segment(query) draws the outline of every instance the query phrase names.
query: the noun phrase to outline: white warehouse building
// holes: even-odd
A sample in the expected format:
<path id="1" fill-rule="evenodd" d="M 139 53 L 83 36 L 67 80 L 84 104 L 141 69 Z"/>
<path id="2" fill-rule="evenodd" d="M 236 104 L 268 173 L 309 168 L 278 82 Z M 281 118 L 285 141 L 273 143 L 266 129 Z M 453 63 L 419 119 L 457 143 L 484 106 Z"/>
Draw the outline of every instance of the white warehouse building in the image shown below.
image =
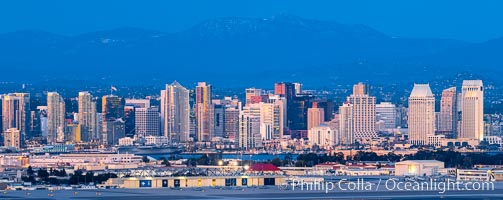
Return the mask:
<path id="1" fill-rule="evenodd" d="M 435 160 L 406 160 L 408 161 L 397 162 L 395 165 L 395 175 L 398 176 L 425 176 L 438 175 L 443 168 L 444 170 L 444 162 L 439 161 Z"/>

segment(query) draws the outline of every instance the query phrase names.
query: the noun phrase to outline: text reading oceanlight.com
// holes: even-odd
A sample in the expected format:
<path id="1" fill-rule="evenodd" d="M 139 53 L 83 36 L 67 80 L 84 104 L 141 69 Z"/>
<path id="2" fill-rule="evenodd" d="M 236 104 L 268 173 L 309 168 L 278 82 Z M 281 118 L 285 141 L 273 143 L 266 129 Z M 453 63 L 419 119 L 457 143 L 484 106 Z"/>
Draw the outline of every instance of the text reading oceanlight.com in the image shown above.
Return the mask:
<path id="1" fill-rule="evenodd" d="M 294 180 L 288 185 L 286 186 L 293 190 L 314 191 L 322 191 L 326 193 L 333 191 L 437 191 L 441 194 L 450 191 L 494 191 L 494 182 L 483 182 L 471 181 L 465 182 L 446 180 L 448 181 L 438 182 L 432 180 L 428 181 L 402 181 L 398 179 L 392 179 L 382 180 L 382 179 L 370 181 L 363 179 L 352 180 L 342 179 L 339 181 L 316 181 Z"/>

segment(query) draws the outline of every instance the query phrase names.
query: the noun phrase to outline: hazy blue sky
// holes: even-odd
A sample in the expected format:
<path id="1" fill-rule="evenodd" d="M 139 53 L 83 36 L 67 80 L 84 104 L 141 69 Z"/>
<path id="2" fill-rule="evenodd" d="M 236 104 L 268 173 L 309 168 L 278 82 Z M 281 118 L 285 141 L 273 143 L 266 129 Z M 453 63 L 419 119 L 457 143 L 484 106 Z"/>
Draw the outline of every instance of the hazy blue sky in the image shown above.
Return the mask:
<path id="1" fill-rule="evenodd" d="M 0 0 L 0 32 L 6 32 L 30 29 L 35 29 L 70 35 L 86 32 L 113 28 L 123 26 L 129 26 L 167 31 L 175 31 L 182 30 L 203 20 L 219 17 L 230 16 L 253 17 L 269 17 L 279 13 L 286 13 L 308 18 L 337 21 L 343 23 L 355 23 L 368 25 L 388 34 L 415 37 L 433 37 L 450 38 L 474 41 L 481 41 L 503 36 L 503 1 L 497 0 L 346 0 L 307 0 L 301 1 L 293 0 L 172 0 L 21 0 Z"/>

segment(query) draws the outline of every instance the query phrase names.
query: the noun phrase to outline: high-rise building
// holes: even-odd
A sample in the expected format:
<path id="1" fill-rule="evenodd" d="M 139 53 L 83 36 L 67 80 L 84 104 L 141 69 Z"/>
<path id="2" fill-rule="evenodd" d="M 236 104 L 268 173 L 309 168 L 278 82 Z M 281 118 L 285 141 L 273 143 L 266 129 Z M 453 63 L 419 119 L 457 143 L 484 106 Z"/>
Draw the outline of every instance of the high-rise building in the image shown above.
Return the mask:
<path id="1" fill-rule="evenodd" d="M 377 137 L 377 133 L 375 128 L 376 118 L 376 100 L 374 96 L 369 96 L 369 87 L 361 83 L 359 83 L 353 86 L 353 94 L 347 97 L 347 102 L 351 103 L 353 108 L 353 127 L 355 139 L 372 138 Z"/>
<path id="2" fill-rule="evenodd" d="M 124 101 L 124 99 L 114 95 L 106 95 L 102 97 L 102 109 L 103 117 L 105 121 L 114 121 L 117 119 L 123 118 L 124 114 L 125 99 Z"/>
<path id="3" fill-rule="evenodd" d="M 275 83 L 274 90 L 274 94 L 285 98 L 286 102 L 286 113 L 285 120 L 286 128 L 293 129 L 297 128 L 296 127 L 292 128 L 293 127 L 289 127 L 295 123 L 293 121 L 295 117 L 295 112 L 293 109 L 295 96 L 296 98 L 295 84 L 286 82 L 282 82 L 278 83 Z"/>
<path id="4" fill-rule="evenodd" d="M 460 137 L 465 138 L 476 139 L 482 141 L 484 136 L 484 123 L 483 119 L 484 105 L 484 91 L 483 84 L 481 80 L 464 80 L 462 88 L 462 107 L 461 111 L 462 115 L 461 130 Z"/>
<path id="5" fill-rule="evenodd" d="M 338 122 L 338 127 L 339 131 L 337 136 L 338 138 L 339 144 L 344 145 L 350 145 L 355 143 L 354 128 L 353 129 L 354 124 L 353 119 L 354 121 L 353 110 L 353 106 L 350 102 L 346 102 L 342 104 L 344 105 L 339 106 L 339 115 L 337 115 L 338 119 L 337 118 Z"/>
<path id="6" fill-rule="evenodd" d="M 295 88 L 295 84 L 286 82 L 281 82 L 279 83 L 275 83 L 274 92 L 274 94 L 279 95 L 286 98 L 288 102 L 288 100 L 292 100 L 295 96 L 296 95 Z"/>
<path id="7" fill-rule="evenodd" d="M 397 127 L 406 128 L 408 127 L 408 108 L 403 105 L 398 105 L 396 108 L 396 115 L 397 113 L 396 123 Z"/>
<path id="8" fill-rule="evenodd" d="M 47 137 L 42 137 L 41 134 L 41 127 L 40 112 L 37 110 L 34 110 L 30 111 L 30 120 L 28 132 L 31 134 L 27 135 L 27 139 L 34 140 L 32 139 L 45 140 L 46 138 Z"/>
<path id="9" fill-rule="evenodd" d="M 252 107 L 244 107 L 240 113 L 239 120 L 239 133 L 237 137 L 238 144 L 239 148 L 249 150 L 261 146 L 260 120 L 261 116 L 261 109 L 257 105 Z"/>
<path id="10" fill-rule="evenodd" d="M 310 94 L 301 94 L 303 95 L 298 95 L 291 101 L 293 101 L 289 108 L 288 107 L 288 99 L 287 102 L 287 110 L 288 128 L 292 130 L 298 130 L 307 131 L 308 129 L 307 124 L 308 120 L 307 118 L 308 110 L 312 105 L 312 103 L 311 103 L 314 98 L 314 96 Z"/>
<path id="11" fill-rule="evenodd" d="M 224 137 L 225 127 L 225 122 L 224 124 L 225 118 L 225 105 L 221 104 L 215 104 L 214 102 L 214 137 Z"/>
<path id="12" fill-rule="evenodd" d="M 197 131 L 196 133 L 198 141 L 211 141 L 214 135 L 214 117 L 212 101 L 212 87 L 204 82 L 199 82 L 196 88 L 196 107 L 195 111 L 196 115 L 196 123 Z"/>
<path id="13" fill-rule="evenodd" d="M 308 117 L 307 130 L 311 130 L 311 128 L 318 126 L 324 122 L 325 122 L 325 116 L 323 108 L 308 108 Z"/>
<path id="14" fill-rule="evenodd" d="M 276 105 L 281 112 L 279 116 L 282 121 L 283 126 L 282 124 L 283 129 L 287 127 L 287 121 L 286 116 L 287 118 L 287 102 L 285 97 L 281 97 L 280 95 L 270 94 L 267 97 L 265 102 L 268 103 L 272 103 Z M 283 130 L 281 130 L 281 136 L 279 137 L 283 137 Z"/>
<path id="15" fill-rule="evenodd" d="M 294 87 L 295 94 L 298 95 L 302 93 L 302 84 L 300 83 L 293 83 Z"/>
<path id="16" fill-rule="evenodd" d="M 369 86 L 364 84 L 360 82 L 360 83 L 353 85 L 353 95 L 360 95 L 358 96 L 368 95 L 370 92 L 370 88 Z"/>
<path id="17" fill-rule="evenodd" d="M 65 128 L 66 128 L 65 133 L 66 133 L 66 137 L 65 140 L 72 143 L 76 143 L 81 141 L 80 138 L 80 124 L 67 124 Z"/>
<path id="18" fill-rule="evenodd" d="M 79 120 L 78 121 L 81 126 L 81 140 L 85 142 L 89 142 L 89 141 L 98 139 L 100 138 L 98 130 L 97 122 L 96 117 L 97 119 L 96 108 L 96 103 L 93 101 L 92 96 L 89 92 L 85 91 L 83 92 L 79 92 L 78 101 Z"/>
<path id="19" fill-rule="evenodd" d="M 190 116 L 191 112 L 190 107 L 189 91 L 177 82 L 175 81 L 171 84 L 167 84 L 165 90 L 161 90 L 161 124 L 163 135 L 169 138 L 169 141 L 185 142 L 189 140 L 190 128 Z"/>
<path id="20" fill-rule="evenodd" d="M 125 136 L 125 125 L 124 121 L 120 118 L 119 119 L 113 120 L 103 121 L 104 132 L 102 137 L 103 143 L 110 145 L 117 145 L 120 138 L 126 137 Z"/>
<path id="21" fill-rule="evenodd" d="M 125 99 L 125 106 L 132 106 L 138 108 L 147 108 L 151 107 L 150 104 L 150 100 L 148 99 Z"/>
<path id="22" fill-rule="evenodd" d="M 160 119 L 159 108 L 157 107 L 150 107 L 146 108 L 135 108 L 135 131 L 137 135 L 145 137 L 148 136 L 159 136 L 161 132 L 160 131 Z"/>
<path id="23" fill-rule="evenodd" d="M 251 104 L 252 98 L 253 97 L 261 96 L 262 92 L 262 90 L 261 89 L 253 88 L 247 88 L 245 91 L 245 105 L 247 105 Z"/>
<path id="24" fill-rule="evenodd" d="M 334 105 L 332 101 L 328 100 L 316 100 L 312 102 L 312 107 L 315 108 L 322 108 L 324 111 L 324 117 L 325 121 L 329 121 L 333 119 L 334 109 Z"/>
<path id="25" fill-rule="evenodd" d="M 39 128 L 40 134 L 39 136 L 44 139 L 46 139 L 48 134 L 47 133 L 48 124 L 47 115 L 47 106 L 37 106 L 35 116 L 38 119 L 40 126 Z"/>
<path id="26" fill-rule="evenodd" d="M 224 135 L 225 137 L 230 139 L 234 139 L 237 137 L 239 129 L 239 122 L 240 110 L 235 107 L 231 106 L 225 108 L 224 126 L 225 128 Z"/>
<path id="27" fill-rule="evenodd" d="M 410 95 L 409 100 L 408 127 L 409 143 L 417 145 L 427 145 L 428 137 L 429 136 L 435 135 L 435 99 L 433 94 L 430 89 L 429 84 L 414 84 L 414 87 Z"/>
<path id="28" fill-rule="evenodd" d="M 125 133 L 126 137 L 134 137 L 135 133 L 136 133 L 135 128 L 135 106 L 133 105 L 127 105 L 127 103 L 124 109 L 124 118 L 123 118 L 125 125 Z"/>
<path id="29" fill-rule="evenodd" d="M 456 138 L 457 136 L 458 111 L 457 110 L 457 96 L 456 87 L 452 87 L 442 91 L 440 106 L 440 112 L 438 122 L 439 120 L 439 126 L 436 132 L 442 133 L 451 137 L 452 138 Z"/>
<path id="30" fill-rule="evenodd" d="M 353 106 L 350 102 L 346 102 L 341 106 L 339 106 L 339 135 L 338 133 L 339 139 L 338 137 L 339 144 L 344 145 L 349 145 L 354 144 L 355 140 L 354 131 L 353 125 L 354 126 Z"/>
<path id="31" fill-rule="evenodd" d="M 242 109 L 251 110 L 259 110 L 260 116 L 260 136 L 262 140 L 269 140 L 274 139 L 281 138 L 283 134 L 283 110 L 282 104 L 276 103 L 267 103 L 262 102 L 255 104 L 251 104 Z"/>
<path id="32" fill-rule="evenodd" d="M 13 128 L 19 130 L 20 134 L 21 142 L 21 146 L 23 146 L 23 142 L 29 134 L 29 129 L 31 120 L 30 117 L 31 116 L 30 111 L 30 95 L 27 93 L 11 93 L 3 96 L 2 107 L 2 125 L 3 131 Z"/>
<path id="33" fill-rule="evenodd" d="M 390 102 L 380 102 L 382 103 L 376 105 L 376 114 L 378 118 L 378 120 L 380 120 L 384 121 L 384 128 L 388 129 L 392 129 L 397 127 L 396 121 L 397 119 L 397 110 L 395 105 Z"/>
<path id="34" fill-rule="evenodd" d="M 95 128 L 96 126 L 95 131 L 96 139 L 101 141 L 102 143 L 106 143 L 107 141 L 107 131 L 109 130 L 107 126 L 107 122 L 104 117 L 104 114 L 102 113 L 96 113 L 95 120 L 96 123 Z M 109 120 L 109 122 L 113 122 L 117 120 Z"/>
<path id="35" fill-rule="evenodd" d="M 46 138 L 48 143 L 64 142 L 65 138 L 64 132 L 65 128 L 65 103 L 62 97 L 56 92 L 48 92 L 47 95 L 47 136 Z"/>
<path id="36" fill-rule="evenodd" d="M 20 131 L 16 128 L 9 128 L 3 132 L 3 137 L 4 145 L 5 147 L 9 147 L 20 148 L 21 146 L 21 138 Z"/>
<path id="37" fill-rule="evenodd" d="M 81 142 L 81 135 L 80 124 L 75 124 L 71 123 L 73 124 L 69 124 L 66 126 L 66 130 L 67 136 L 66 140 L 70 142 L 75 143 Z"/>

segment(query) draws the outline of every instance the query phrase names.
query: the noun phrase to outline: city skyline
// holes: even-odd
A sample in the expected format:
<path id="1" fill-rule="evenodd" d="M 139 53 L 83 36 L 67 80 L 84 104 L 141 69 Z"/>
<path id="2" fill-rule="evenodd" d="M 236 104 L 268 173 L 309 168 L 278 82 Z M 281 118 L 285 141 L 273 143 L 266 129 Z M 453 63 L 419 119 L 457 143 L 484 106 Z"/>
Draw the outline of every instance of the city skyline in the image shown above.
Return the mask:
<path id="1" fill-rule="evenodd" d="M 219 0 L 149 1 L 127 0 L 54 0 L 49 2 L 33 0 L 0 0 L 0 28 L 0 159 L 0 199 L 258 199 L 294 199 L 305 200 L 332 198 L 355 199 L 452 199 L 470 197 L 491 200 L 501 198 L 503 191 L 503 61 L 500 55 L 503 51 L 502 2 L 497 0 L 478 2 L 467 0 L 392 0 L 316 1 L 294 0 Z"/>
<path id="2" fill-rule="evenodd" d="M 266 90 L 255 88 L 244 89 L 243 101 L 249 101 L 245 104 L 235 97 L 220 97 L 211 93 L 212 85 L 200 81 L 194 90 L 186 89 L 176 81 L 166 86 L 157 97 L 145 99 L 134 99 L 108 94 L 101 97 L 93 97 L 92 93 L 85 91 L 78 93 L 78 110 L 65 114 L 65 100 L 56 92 L 47 92 L 47 106 L 36 104 L 37 109 L 46 111 L 48 116 L 43 119 L 37 117 L 38 110 L 17 120 L 28 121 L 32 130 L 35 123 L 41 123 L 42 135 L 50 143 L 99 141 L 111 145 L 116 144 L 131 131 L 126 131 L 126 127 L 133 125 L 134 137 L 165 136 L 169 142 L 188 142 L 193 140 L 201 142 L 209 142 L 216 138 L 224 138 L 235 139 L 243 149 L 264 148 L 263 143 L 288 136 L 294 138 L 309 138 L 317 131 L 324 134 L 325 142 L 321 142 L 319 137 L 317 144 L 326 144 L 327 137 L 331 137 L 334 145 L 344 144 L 348 145 L 357 142 L 366 143 L 380 136 L 377 135 L 395 129 L 409 128 L 409 143 L 416 145 L 432 145 L 439 144 L 439 137 L 450 139 L 456 138 L 481 141 L 492 138 L 493 134 L 489 133 L 483 119 L 483 86 L 481 80 L 464 80 L 461 94 L 453 86 L 442 91 L 440 98 L 436 98 L 428 84 L 415 84 L 408 101 L 408 124 L 401 123 L 401 108 L 390 102 L 381 101 L 378 105 L 375 97 L 369 95 L 371 87 L 360 82 L 353 85 L 352 92 L 340 106 L 338 110 L 332 110 L 331 106 L 334 102 L 323 96 L 315 97 L 310 90 L 303 90 L 298 83 L 281 82 L 274 84 L 274 90 Z M 29 93 L 15 93 L 3 97 L 3 122 L 9 121 L 9 96 L 29 96 Z M 21 131 L 21 138 L 29 138 L 38 137 L 35 132 Z M 190 121 L 191 112 L 195 113 L 195 124 Z M 440 109 L 434 105 L 436 101 L 441 101 Z M 101 102 L 101 112 L 97 108 L 97 102 Z M 457 119 L 459 109 L 463 116 Z M 128 118 L 132 110 L 133 118 Z M 190 96 L 191 90 L 195 96 Z M 11 127 L 3 125 L 7 129 Z M 458 96 L 463 99 L 457 100 Z"/>

